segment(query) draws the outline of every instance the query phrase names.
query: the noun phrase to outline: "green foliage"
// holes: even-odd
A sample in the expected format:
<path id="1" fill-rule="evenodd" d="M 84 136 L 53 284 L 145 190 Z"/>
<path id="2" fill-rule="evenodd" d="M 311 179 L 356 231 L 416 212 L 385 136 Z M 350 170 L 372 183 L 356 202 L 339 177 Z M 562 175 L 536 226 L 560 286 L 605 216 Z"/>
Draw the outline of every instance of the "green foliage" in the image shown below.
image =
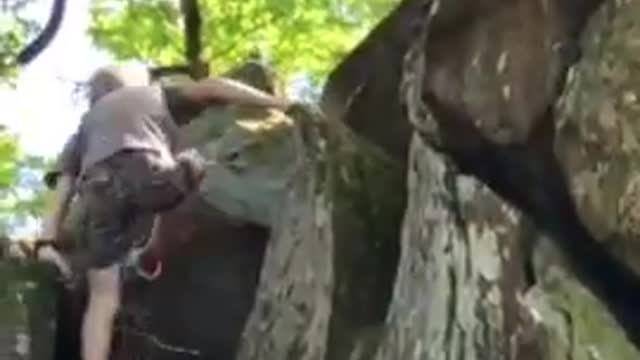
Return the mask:
<path id="1" fill-rule="evenodd" d="M 17 69 L 15 65 L 15 59 L 20 50 L 25 46 L 28 37 L 36 33 L 40 29 L 34 22 L 26 19 L 22 16 L 22 12 L 31 1 L 21 1 L 12 6 L 8 5 L 0 7 L 0 83 L 10 83 L 15 77 L 17 73 Z"/>
<path id="2" fill-rule="evenodd" d="M 202 22 L 203 58 L 210 59 L 213 72 L 222 73 L 250 57 L 257 55 L 270 61 L 281 76 L 287 79 L 297 73 L 307 73 L 317 80 L 325 76 L 337 61 L 346 54 L 398 0 L 245 0 L 241 1 L 219 0 L 200 0 Z M 96 44 L 109 50 L 121 59 L 139 58 L 151 60 L 160 65 L 170 65 L 184 62 L 184 45 L 180 12 L 177 6 L 178 1 L 160 0 L 94 0 L 92 4 L 91 13 L 93 21 L 89 32 Z"/>
<path id="3" fill-rule="evenodd" d="M 15 182 L 17 173 L 17 164 L 16 160 L 18 156 L 18 148 L 17 143 L 14 138 L 4 133 L 0 133 L 0 189 L 5 189 L 11 186 Z"/>
<path id="4" fill-rule="evenodd" d="M 9 133 L 0 124 L 0 238 L 5 235 L 16 227 L 24 224 L 28 221 L 39 217 L 44 207 L 45 197 L 45 188 L 40 180 L 42 171 L 47 165 L 47 161 L 39 157 L 29 156 L 21 151 L 18 139 Z M 15 63 L 16 57 L 26 44 L 28 40 L 41 30 L 41 26 L 25 16 L 27 8 L 35 2 L 31 0 L 0 3 L 0 85 L 12 85 L 18 72 Z"/>
<path id="5" fill-rule="evenodd" d="M 47 161 L 39 157 L 30 156 L 21 152 L 17 138 L 5 132 L 0 129 L 0 235 L 6 234 L 13 227 L 25 224 L 27 220 L 39 217 L 44 207 L 45 199 L 45 190 L 40 179 L 40 172 L 48 165 Z"/>
<path id="6" fill-rule="evenodd" d="M 26 30 L 18 22 L 10 20 L 10 17 L 0 13 L 0 82 L 2 79 L 7 80 L 14 78 L 16 75 L 15 59 L 19 51 L 25 42 L 26 34 Z"/>
<path id="7" fill-rule="evenodd" d="M 14 62 L 18 51 L 24 43 L 24 38 L 25 38 L 23 29 L 19 26 L 15 25 L 10 25 L 1 20 L 0 21 L 0 79 L 4 78 L 9 79 L 16 76 L 16 68 Z"/>

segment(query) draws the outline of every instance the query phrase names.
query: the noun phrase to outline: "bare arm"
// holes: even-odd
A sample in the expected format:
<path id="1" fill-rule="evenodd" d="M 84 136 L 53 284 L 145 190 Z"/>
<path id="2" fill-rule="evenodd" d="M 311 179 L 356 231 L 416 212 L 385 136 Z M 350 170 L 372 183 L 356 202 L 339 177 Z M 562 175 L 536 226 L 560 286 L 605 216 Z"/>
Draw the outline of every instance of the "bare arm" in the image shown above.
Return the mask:
<path id="1" fill-rule="evenodd" d="M 226 102 L 277 108 L 281 110 L 285 110 L 290 106 L 290 102 L 286 99 L 274 96 L 252 87 L 230 79 L 222 78 L 209 78 L 197 82 L 193 84 L 185 85 L 182 88 L 183 93 L 192 100 L 199 103 L 204 104 L 212 102 Z"/>
<path id="2" fill-rule="evenodd" d="M 69 138 L 55 165 L 45 176 L 45 180 L 47 184 L 53 191 L 51 200 L 44 216 L 41 237 L 46 240 L 57 240 L 63 222 L 67 214 L 71 200 L 76 192 L 75 180 L 80 168 L 82 150 L 79 131 Z"/>
<path id="3" fill-rule="evenodd" d="M 41 236 L 43 239 L 52 240 L 58 239 L 63 222 L 68 212 L 70 202 L 75 193 L 75 178 L 72 174 L 62 173 L 57 180 L 52 200 L 50 206 L 45 215 L 43 222 L 43 228 Z"/>

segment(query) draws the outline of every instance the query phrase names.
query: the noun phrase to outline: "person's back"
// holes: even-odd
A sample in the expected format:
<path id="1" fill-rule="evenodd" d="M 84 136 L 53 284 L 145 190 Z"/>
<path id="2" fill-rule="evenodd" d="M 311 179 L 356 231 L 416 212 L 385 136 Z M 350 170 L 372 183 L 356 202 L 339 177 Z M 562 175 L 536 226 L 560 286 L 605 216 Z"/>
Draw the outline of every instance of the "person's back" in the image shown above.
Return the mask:
<path id="1" fill-rule="evenodd" d="M 178 149 L 178 126 L 172 117 L 166 104 L 164 92 L 160 86 L 137 86 L 120 88 L 108 94 L 95 103 L 83 118 L 80 132 L 85 146 L 82 164 L 83 171 L 105 159 L 123 150 L 148 150 L 156 153 L 169 161 Z"/>

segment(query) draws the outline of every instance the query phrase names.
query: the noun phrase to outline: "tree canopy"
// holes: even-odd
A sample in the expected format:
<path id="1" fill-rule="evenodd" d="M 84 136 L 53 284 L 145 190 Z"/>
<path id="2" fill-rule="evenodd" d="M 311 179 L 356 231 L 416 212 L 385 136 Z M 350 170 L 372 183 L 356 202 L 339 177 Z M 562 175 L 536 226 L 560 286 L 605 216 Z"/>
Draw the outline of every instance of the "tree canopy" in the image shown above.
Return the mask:
<path id="1" fill-rule="evenodd" d="M 16 74 L 15 60 L 19 53 L 26 43 L 27 37 L 38 30 L 37 24 L 23 17 L 22 14 L 24 8 L 28 2 L 17 2 L 11 5 L 5 4 L 0 5 L 0 82 L 6 83 L 14 78 Z"/>
<path id="2" fill-rule="evenodd" d="M 44 186 L 40 180 L 40 174 L 47 165 L 48 160 L 41 157 L 27 154 L 21 149 L 19 138 L 0 125 L 0 238 L 4 238 L 7 233 L 31 219 L 38 218 L 44 206 L 45 196 Z M 18 65 L 29 63 L 48 44 L 60 25 L 61 15 L 64 8 L 64 1 L 54 1 L 52 12 L 52 17 L 58 16 L 57 21 L 48 21 L 44 27 L 24 14 L 27 7 L 33 1 L 26 1 L 5 2 L 0 3 L 0 85 L 11 87 L 14 83 L 18 70 Z"/>
<path id="3" fill-rule="evenodd" d="M 0 235 L 4 235 L 16 227 L 24 224 L 30 219 L 39 217 L 45 201 L 45 189 L 40 179 L 41 170 L 47 166 L 47 161 L 43 158 L 26 154 L 20 148 L 19 139 L 5 130 L 0 128 Z"/>
<path id="4" fill-rule="evenodd" d="M 283 78 L 290 79 L 292 75 L 305 73 L 317 80 L 321 79 L 341 57 L 345 55 L 398 0 L 247 0 L 243 1 L 201 0 L 199 4 L 202 22 L 201 27 L 202 59 L 207 61 L 215 73 L 223 72 L 252 56 L 267 60 Z M 179 63 L 184 60 L 185 46 L 183 36 L 181 11 L 178 1 L 160 0 L 134 0 L 125 2 L 117 0 L 97 0 L 92 2 L 90 34 L 97 45 L 110 51 L 119 59 L 139 58 L 152 61 L 157 65 L 165 66 Z"/>

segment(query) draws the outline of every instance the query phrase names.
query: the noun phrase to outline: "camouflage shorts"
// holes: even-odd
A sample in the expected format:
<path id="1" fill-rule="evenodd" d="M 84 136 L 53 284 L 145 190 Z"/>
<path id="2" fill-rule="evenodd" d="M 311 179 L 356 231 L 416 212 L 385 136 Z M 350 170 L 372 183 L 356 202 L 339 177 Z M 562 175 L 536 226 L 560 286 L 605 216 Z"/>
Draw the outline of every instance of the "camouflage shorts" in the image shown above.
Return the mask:
<path id="1" fill-rule="evenodd" d="M 112 156 L 87 170 L 78 182 L 79 194 L 86 208 L 86 232 L 89 255 L 89 266 L 93 268 L 103 268 L 122 261 L 137 240 L 144 241 L 150 232 L 155 214 L 178 205 L 186 195 L 186 188 L 181 185 L 185 180 L 184 168 L 180 166 L 167 169 L 155 166 L 145 151 L 125 151 Z"/>

